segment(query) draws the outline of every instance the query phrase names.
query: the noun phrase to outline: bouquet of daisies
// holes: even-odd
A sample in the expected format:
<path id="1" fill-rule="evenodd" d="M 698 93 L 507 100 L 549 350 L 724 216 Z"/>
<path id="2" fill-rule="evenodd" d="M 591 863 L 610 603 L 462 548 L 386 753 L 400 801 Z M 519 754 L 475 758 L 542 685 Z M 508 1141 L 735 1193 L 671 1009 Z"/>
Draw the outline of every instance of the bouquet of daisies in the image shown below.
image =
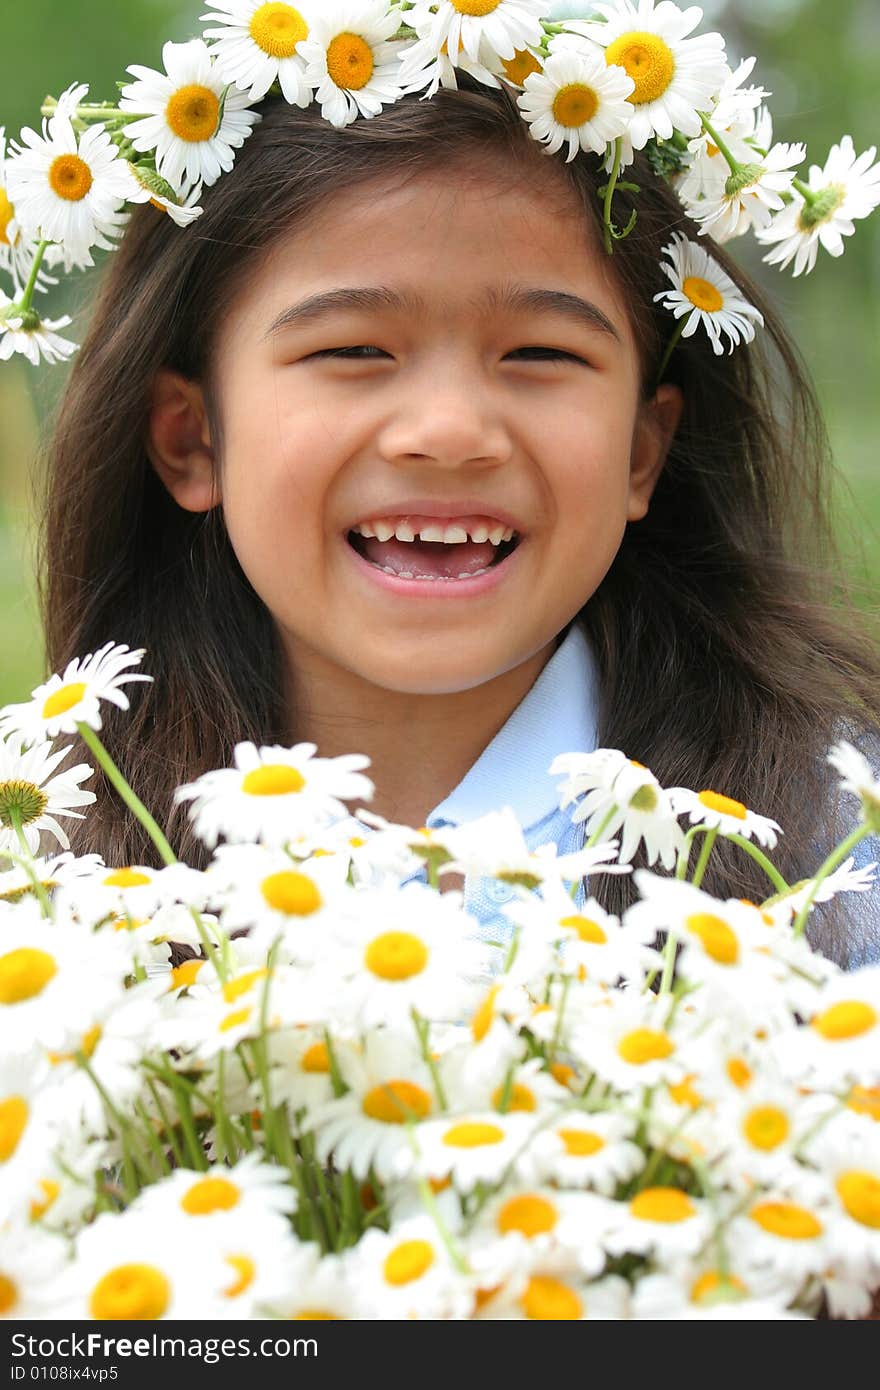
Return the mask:
<path id="1" fill-rule="evenodd" d="M 812 951 L 802 931 L 814 904 L 870 883 L 870 870 L 853 871 L 851 850 L 880 820 L 880 786 L 857 750 L 842 742 L 828 756 L 863 809 L 859 825 L 813 876 L 790 888 L 766 858 L 780 827 L 721 794 L 662 788 L 649 771 L 611 749 L 556 760 L 561 800 L 585 826 L 582 851 L 529 850 L 509 811 L 441 832 L 391 824 L 356 806 L 372 793 L 361 756 L 320 759 L 313 745 L 235 748 L 234 764 L 177 789 L 213 858 L 204 872 L 178 862 L 163 832 L 119 774 L 100 739 L 102 702 L 123 706 L 143 653 L 108 644 L 0 713 L 0 1266 L 0 1313 L 13 1319 L 601 1319 L 866 1317 L 880 1277 L 880 967 L 844 972 Z M 53 742 L 77 731 L 154 840 L 164 866 L 106 865 L 97 855 L 72 856 L 60 822 L 91 802 L 88 764 L 63 768 L 69 746 Z M 711 898 L 699 885 L 717 837 L 730 837 L 765 864 L 774 894 L 763 903 Z M 494 877 L 514 889 L 497 943 L 481 940 L 457 890 L 440 891 L 449 873 Z M 619 920 L 599 907 L 588 886 L 594 873 L 627 872 L 640 841 L 659 870 L 636 870 L 639 899 Z M 172 967 L 170 942 L 189 945 L 189 959 Z"/>

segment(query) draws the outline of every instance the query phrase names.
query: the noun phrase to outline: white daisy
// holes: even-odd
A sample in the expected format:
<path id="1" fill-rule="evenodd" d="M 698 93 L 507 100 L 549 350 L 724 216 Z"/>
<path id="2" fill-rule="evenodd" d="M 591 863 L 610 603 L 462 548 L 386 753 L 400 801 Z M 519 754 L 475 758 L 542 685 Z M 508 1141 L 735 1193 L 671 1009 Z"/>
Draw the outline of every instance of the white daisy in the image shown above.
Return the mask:
<path id="1" fill-rule="evenodd" d="M 408 1173 L 414 1155 L 408 1132 L 411 1125 L 417 1138 L 421 1125 L 438 1107 L 432 1075 L 420 1052 L 413 1030 L 390 1029 L 368 1033 L 362 1051 L 350 1045 L 334 1047 L 341 1075 L 348 1088 L 347 1093 L 309 1111 L 302 1123 L 315 1133 L 318 1158 L 325 1162 L 332 1153 L 336 1168 L 349 1169 L 359 1180 L 366 1180 L 372 1168 L 381 1181 Z"/>
<path id="2" fill-rule="evenodd" d="M 59 895 L 59 902 L 63 909 L 73 911 L 80 920 L 96 925 L 109 916 L 145 919 L 157 913 L 160 908 L 182 902 L 202 906 L 205 896 L 205 880 L 202 874 L 180 863 L 157 869 L 141 865 L 127 865 L 114 868 L 101 864 L 89 876 L 84 874 L 69 882 Z M 198 937 L 192 941 L 193 928 L 192 924 L 184 940 L 191 944 L 198 944 Z"/>
<path id="3" fill-rule="evenodd" d="M 27 1319 L 42 1320 L 49 1316 L 48 1307 L 52 1301 L 53 1284 L 66 1268 L 69 1260 L 69 1244 L 58 1236 L 19 1224 L 10 1224 L 0 1231 L 0 1318 L 20 1320 Z"/>
<path id="4" fill-rule="evenodd" d="M 705 1242 L 711 1230 L 710 1214 L 704 1200 L 671 1186 L 644 1187 L 628 1201 L 613 1204 L 613 1217 L 602 1240 L 611 1255 L 637 1254 L 642 1255 L 653 1253 L 661 1262 L 695 1253 Z"/>
<path id="5" fill-rule="evenodd" d="M 259 101 L 277 80 L 286 102 L 303 108 L 309 105 L 313 91 L 305 75 L 305 60 L 297 53 L 298 45 L 309 36 L 312 4 L 296 6 L 276 0 L 228 0 L 224 5 L 222 1 L 200 19 L 217 22 L 215 27 L 204 29 L 204 37 L 215 41 L 208 46 L 220 75 L 248 94 L 250 100 Z"/>
<path id="6" fill-rule="evenodd" d="M 48 741 L 28 746 L 16 735 L 0 740 L 0 855 L 5 851 L 20 852 L 20 844 L 16 827 L 20 828 L 31 854 L 38 853 L 41 830 L 51 834 L 67 850 L 70 843 L 56 816 L 83 819 L 82 814 L 71 808 L 92 804 L 96 799 L 94 792 L 82 789 L 80 784 L 94 774 L 94 769 L 87 764 L 81 763 L 56 773 L 58 766 L 71 750 L 70 746 L 53 750 Z"/>
<path id="7" fill-rule="evenodd" d="M 246 1155 L 233 1165 L 215 1164 L 200 1172 L 179 1168 L 159 1182 L 142 1190 L 129 1209 L 150 1219 L 159 1228 L 173 1216 L 176 1221 L 184 1220 L 187 1227 L 220 1223 L 230 1214 L 261 1216 L 272 1214 L 291 1215 L 297 1208 L 297 1194 L 288 1169 L 263 1160 L 257 1151 Z"/>
<path id="8" fill-rule="evenodd" d="M 703 12 L 695 6 L 683 11 L 668 0 L 636 0 L 619 0 L 614 4 L 598 4 L 593 7 L 605 21 L 569 22 L 566 27 L 604 47 L 606 63 L 623 67 L 636 84 L 629 99 L 636 109 L 628 133 L 635 149 L 642 149 L 652 136 L 670 140 L 675 130 L 694 136 L 702 129 L 699 112 L 708 109 L 729 73 L 724 54 L 724 39 L 717 32 L 686 38 L 699 23 Z"/>
<path id="9" fill-rule="evenodd" d="M 732 1185 L 750 1187 L 763 1183 L 797 1181 L 796 1149 L 807 1128 L 803 1095 L 792 1085 L 780 1080 L 759 1077 L 746 1093 L 721 1102 L 715 1110 L 714 1122 L 724 1137 L 725 1156 L 719 1171 L 729 1174 Z"/>
<path id="10" fill-rule="evenodd" d="M 629 1318 L 629 1286 L 625 1280 L 615 1275 L 596 1280 L 558 1269 L 555 1262 L 539 1261 L 527 1275 L 509 1280 L 482 1303 L 475 1316 L 483 1320 L 621 1320 Z"/>
<path id="11" fill-rule="evenodd" d="M 562 1267 L 591 1276 L 600 1272 L 605 1262 L 605 1253 L 602 1247 L 604 1234 L 614 1217 L 615 1204 L 591 1192 L 559 1191 L 556 1187 L 548 1185 L 532 1187 L 505 1187 L 487 1201 L 472 1229 L 475 1238 L 483 1237 L 487 1243 L 500 1240 L 518 1246 L 527 1241 L 530 1257 L 535 1260 L 557 1260 Z"/>
<path id="12" fill-rule="evenodd" d="M 220 845 L 208 873 L 214 903 L 219 907 L 223 929 L 248 928 L 252 940 L 262 942 L 267 949 L 278 935 L 284 933 L 284 952 L 288 959 L 311 964 L 325 952 L 328 910 L 332 918 L 334 910 L 332 879 L 329 893 L 326 873 L 321 872 L 325 858 L 314 859 L 309 873 L 281 849 L 253 844 Z"/>
<path id="13" fill-rule="evenodd" d="M 811 1274 L 818 1274 L 827 1264 L 830 1253 L 828 1242 L 828 1220 L 835 1217 L 829 1206 L 814 1202 L 810 1193 L 803 1200 L 793 1200 L 786 1190 L 770 1188 L 757 1194 L 746 1210 L 732 1220 L 726 1232 L 733 1258 L 754 1266 L 767 1268 L 784 1280 L 801 1280 Z"/>
<path id="14" fill-rule="evenodd" d="M 608 789 L 600 786 L 587 795 L 572 815 L 573 823 L 585 822 L 585 831 L 588 838 L 597 832 L 603 840 L 608 840 L 622 827 L 622 842 L 618 857 L 619 864 L 630 863 L 640 843 L 644 841 L 648 862 L 653 863 L 659 858 L 666 869 L 672 868 L 684 846 L 684 836 L 678 824 L 669 797 L 650 770 L 634 760 L 625 759 L 618 769 Z"/>
<path id="15" fill-rule="evenodd" d="M 859 798 L 862 804 L 864 820 L 880 828 L 880 777 L 875 772 L 864 755 L 849 742 L 842 740 L 831 747 L 827 760 L 840 775 L 842 789 Z"/>
<path id="16" fill-rule="evenodd" d="M 401 61 L 398 76 L 403 92 L 423 92 L 423 100 L 434 96 L 440 87 L 454 90 L 458 89 L 458 72 L 466 72 L 484 85 L 497 88 L 501 87 L 500 76 L 519 85 L 527 72 L 540 70 L 540 63 L 530 50 L 521 50 L 511 59 L 500 59 L 490 49 L 485 39 L 480 40 L 479 61 L 472 60 L 461 49 L 455 62 L 451 60 L 445 44 L 438 51 L 429 37 L 409 42 L 401 52 Z"/>
<path id="17" fill-rule="evenodd" d="M 806 1148 L 808 1159 L 819 1166 L 829 1185 L 831 1200 L 839 1220 L 829 1224 L 829 1239 L 834 1258 L 866 1283 L 872 1274 L 880 1281 L 880 1133 L 864 1132 L 860 1142 L 842 1130 L 827 1127 L 820 1130 Z"/>
<path id="18" fill-rule="evenodd" d="M 288 1221 L 271 1210 L 267 1212 L 237 1208 L 226 1213 L 205 1228 L 203 1249 L 205 1260 L 204 1277 L 209 1284 L 219 1288 L 214 1312 L 206 1314 L 216 1320 L 262 1318 L 296 1286 L 309 1264 L 309 1248 L 298 1241 Z M 189 1222 L 185 1233 L 180 1232 L 180 1225 L 170 1224 L 168 1232 L 171 1241 L 179 1233 L 189 1236 Z"/>
<path id="19" fill-rule="evenodd" d="M 42 359 L 51 365 L 68 359 L 78 348 L 77 344 L 60 336 L 57 330 L 68 326 L 72 320 L 67 314 L 56 320 L 44 319 L 32 308 L 26 311 L 19 310 L 8 296 L 0 289 L 0 361 L 9 360 L 15 352 L 22 354 L 36 367 Z"/>
<path id="20" fill-rule="evenodd" d="M 536 1117 L 522 1111 L 502 1114 L 495 1110 L 479 1110 L 475 1108 L 434 1120 L 426 1119 L 414 1136 L 417 1150 L 413 1164 L 407 1171 L 438 1181 L 450 1178 L 458 1191 L 469 1192 L 479 1183 L 497 1183 L 506 1169 L 526 1147 L 536 1124 Z"/>
<path id="21" fill-rule="evenodd" d="M 42 888 L 48 893 L 56 889 L 63 889 L 81 876 L 90 876 L 102 866 L 100 855 L 92 854 L 78 857 L 66 850 L 62 854 L 45 859 L 37 857 L 31 861 L 28 872 L 23 865 L 18 864 L 8 871 L 0 874 L 0 902 L 13 903 L 34 892 L 31 873 L 35 874 Z"/>
<path id="22" fill-rule="evenodd" d="M 626 132 L 634 112 L 628 98 L 634 89 L 635 83 L 622 67 L 605 64 L 600 50 L 585 43 L 578 49 L 571 47 L 551 48 L 541 71 L 525 77 L 524 90 L 517 102 L 533 138 L 545 144 L 547 154 L 554 154 L 567 142 L 566 162 L 570 162 L 581 149 L 603 155 L 610 143 Z"/>
<path id="23" fill-rule="evenodd" d="M 570 1047 L 581 1064 L 615 1086 L 625 1090 L 642 1086 L 651 1087 L 662 1081 L 677 1082 L 690 1070 L 677 1038 L 666 1028 L 671 1003 L 670 996 L 660 998 L 639 996 L 633 1000 L 625 996 L 618 1002 L 604 1002 L 579 1016 L 570 1031 Z"/>
<path id="24" fill-rule="evenodd" d="M 324 1255 L 316 1244 L 310 1243 L 301 1247 L 304 1263 L 299 1267 L 297 1279 L 268 1308 L 269 1315 L 287 1320 L 356 1320 L 362 1313 L 361 1300 L 363 1291 L 358 1289 L 350 1273 L 350 1263 L 357 1250 L 356 1246 L 340 1255 Z"/>
<path id="25" fill-rule="evenodd" d="M 370 762 L 364 755 L 345 755 L 329 759 L 315 758 L 316 745 L 304 742 L 287 748 L 275 745 L 257 748 L 252 742 L 241 742 L 234 747 L 235 768 L 212 771 L 175 791 L 176 802 L 193 801 L 190 814 L 197 836 L 213 848 L 222 834 L 231 843 L 258 840 L 278 846 L 322 823 L 347 815 L 342 799 L 371 798 L 373 784 L 359 772 Z"/>
<path id="26" fill-rule="evenodd" d="M 35 1049 L 16 1056 L 4 1055 L 0 1060 L 0 1230 L 7 1220 L 26 1217 L 30 1202 L 40 1198 L 39 1176 L 46 1168 L 58 1138 L 59 1119 L 46 1085 L 48 1066 L 46 1060 Z"/>
<path id="27" fill-rule="evenodd" d="M 580 906 L 576 906 L 564 888 L 549 881 L 542 886 L 540 898 L 506 906 L 502 911 L 522 927 L 527 937 L 533 939 L 540 932 L 558 944 L 562 968 L 568 973 L 585 972 L 585 978 L 613 986 L 621 978 L 642 980 L 645 969 L 657 965 L 656 954 L 648 948 L 656 933 L 652 927 L 647 937 L 634 930 L 624 930 L 619 919 L 602 908 L 595 898 L 590 897 Z"/>
<path id="28" fill-rule="evenodd" d="M 184 227 L 191 225 L 202 213 L 203 209 L 198 205 L 202 190 L 202 183 L 195 184 L 185 196 L 178 195 L 169 183 L 158 175 L 149 165 L 130 162 L 129 166 L 132 176 L 127 201 L 131 203 L 141 203 L 150 202 L 158 211 L 166 213 L 177 226 Z"/>
<path id="29" fill-rule="evenodd" d="M 543 38 L 541 20 L 547 13 L 547 0 L 483 0 L 478 5 L 469 0 L 419 0 L 415 0 L 413 7 L 406 12 L 406 22 L 438 52 L 444 47 L 456 63 L 461 52 L 474 63 L 478 61 L 481 40 L 485 40 L 485 47 L 499 58 L 513 59 L 516 51 L 531 45 L 537 46 Z"/>
<path id="30" fill-rule="evenodd" d="M 636 1283 L 633 1293 L 633 1317 L 637 1319 L 664 1319 L 711 1320 L 718 1316 L 740 1316 L 744 1319 L 759 1318 L 803 1318 L 805 1314 L 788 1311 L 786 1307 L 799 1290 L 796 1279 L 781 1283 L 777 1276 L 752 1267 L 721 1270 L 707 1259 L 676 1262 L 673 1270 L 642 1275 Z"/>
<path id="31" fill-rule="evenodd" d="M 5 911 L 0 949 L 0 1049 L 16 1055 L 29 1051 L 34 1044 L 60 1051 L 68 1051 L 92 1024 L 94 1011 L 110 1005 L 122 995 L 130 963 L 128 954 L 112 935 L 99 938 L 69 919 L 58 925 L 41 917 L 37 903 L 28 899 Z"/>
<path id="32" fill-rule="evenodd" d="M 399 27 L 401 16 L 395 7 L 389 8 L 384 0 L 342 0 L 327 14 L 316 12 L 312 14 L 309 36 L 298 45 L 298 54 L 306 62 L 306 80 L 315 91 L 315 100 L 320 103 L 322 116 L 336 127 L 344 127 L 361 115 L 368 118 L 398 99 L 402 93 L 399 77 L 400 41 L 389 41 Z"/>
<path id="33" fill-rule="evenodd" d="M 279 1030 L 270 1034 L 267 1040 L 267 1052 L 272 1082 L 272 1095 L 279 1102 L 286 1102 L 293 1114 L 303 1107 L 313 1110 L 332 1099 L 334 1094 L 330 1056 L 323 1029 L 312 1027 Z"/>
<path id="34" fill-rule="evenodd" d="M 66 269 L 94 264 L 89 253 L 93 246 L 111 250 L 127 219 L 121 210 L 130 187 L 130 171 L 102 123 L 95 123 L 77 136 L 70 119 L 70 101 L 61 99 L 53 115 L 42 123 L 42 136 L 30 128 L 21 130 L 21 144 L 13 143 L 14 157 L 6 161 L 6 184 L 20 226 L 30 233 L 60 245 Z M 65 96 L 78 100 L 89 91 L 85 85 L 69 89 Z"/>
<path id="35" fill-rule="evenodd" d="M 339 923 L 333 947 L 326 954 L 320 969 L 335 981 L 335 996 L 330 1004 L 334 1018 L 357 1027 L 369 1027 L 385 1023 L 406 1025 L 414 1008 L 424 1019 L 459 1019 L 474 1006 L 489 956 L 486 946 L 475 938 L 475 921 L 462 910 L 460 892 L 441 893 L 414 881 L 395 889 L 365 890 L 353 900 L 358 912 L 350 923 Z"/>
<path id="36" fill-rule="evenodd" d="M 691 337 L 701 325 L 706 329 L 716 356 L 724 351 L 721 334 L 727 334 L 730 352 L 741 342 L 751 342 L 755 335 L 755 323 L 763 327 L 763 315 L 745 299 L 729 276 L 706 251 L 681 233 L 676 233 L 663 251 L 671 263 L 661 262 L 662 269 L 672 283 L 673 289 L 662 291 L 653 297 L 678 318 L 687 317 L 681 337 Z"/>
<path id="37" fill-rule="evenodd" d="M 553 1124 L 544 1126 L 536 1133 L 523 1159 L 520 1171 L 524 1173 L 526 1163 L 531 1164 L 535 1180 L 548 1182 L 560 1187 L 589 1188 L 606 1196 L 613 1196 L 618 1184 L 628 1182 L 644 1168 L 646 1159 L 642 1149 L 631 1140 L 636 1127 L 635 1121 L 624 1114 L 612 1112 L 590 1114 L 574 1109 L 560 1113 Z"/>
<path id="38" fill-rule="evenodd" d="M 717 242 L 724 243 L 753 229 L 757 231 L 770 225 L 773 213 L 784 207 L 790 196 L 796 167 L 805 158 L 806 148 L 804 144 L 776 144 L 761 158 L 754 157 L 728 176 L 722 188 L 708 194 L 702 202 L 688 209 L 699 222 L 701 235 L 711 234 Z"/>
<path id="39" fill-rule="evenodd" d="M 843 237 L 853 234 L 855 220 L 869 215 L 880 203 L 880 163 L 874 163 L 877 148 L 872 146 L 857 157 L 851 136 L 845 135 L 839 145 L 832 146 L 824 168 L 812 165 L 807 182 L 810 198 L 795 188 L 792 202 L 775 217 L 769 226 L 755 234 L 760 242 L 773 248 L 764 258 L 765 262 L 784 268 L 794 259 L 794 276 L 814 269 L 820 244 L 835 258 L 843 253 Z"/>
<path id="40" fill-rule="evenodd" d="M 157 172 L 178 191 L 200 182 L 209 187 L 233 167 L 235 149 L 240 148 L 261 116 L 250 108 L 248 95 L 227 87 L 227 81 L 217 69 L 203 40 L 195 39 L 185 43 L 166 42 L 162 52 L 165 74 L 134 64 L 126 69 L 138 80 L 122 87 L 118 104 L 120 111 L 139 117 L 122 129 L 138 152 L 155 151 Z"/>
<path id="41" fill-rule="evenodd" d="M 61 733 L 76 734 L 78 723 L 84 723 L 96 731 L 102 727 L 100 701 L 105 700 L 124 710 L 129 709 L 129 700 L 120 687 L 129 681 L 152 681 L 153 676 L 129 672 L 125 668 L 138 664 L 144 655 L 144 649 L 130 650 L 127 645 L 108 642 L 96 652 L 72 660 L 61 675 L 55 674 L 32 691 L 30 701 L 0 709 L 0 737 L 14 731 L 30 742 L 54 737 Z"/>
<path id="42" fill-rule="evenodd" d="M 431 1218 L 423 1214 L 397 1223 L 389 1231 L 369 1230 L 360 1239 L 349 1260 L 348 1273 L 355 1286 L 369 1291 L 370 1316 L 377 1319 L 460 1319 L 468 1316 L 473 1302 L 472 1281 L 457 1269 Z"/>
<path id="43" fill-rule="evenodd" d="M 868 966 L 833 976 L 815 995 L 807 1026 L 780 1040 L 778 1046 L 780 1060 L 798 1077 L 808 1076 L 817 1085 L 838 1085 L 845 1081 L 870 1086 L 877 1081 L 877 1049 L 880 1042 L 880 966 Z"/>
<path id="44" fill-rule="evenodd" d="M 740 802 L 708 788 L 697 793 L 687 788 L 677 787 L 668 790 L 676 814 L 688 813 L 689 825 L 701 824 L 718 829 L 722 835 L 735 833 L 747 839 L 754 839 L 764 847 L 773 848 L 777 842 L 777 832 L 782 829 L 774 820 L 757 815 Z"/>
<path id="45" fill-rule="evenodd" d="M 23 231 L 16 216 L 14 207 L 6 187 L 6 143 L 4 127 L 0 126 L 0 268 L 11 276 L 15 293 L 20 293 L 28 281 L 37 247 L 37 239 Z M 38 273 L 35 287 L 44 292 L 49 285 L 57 284 L 57 280 L 47 275 L 42 265 Z"/>

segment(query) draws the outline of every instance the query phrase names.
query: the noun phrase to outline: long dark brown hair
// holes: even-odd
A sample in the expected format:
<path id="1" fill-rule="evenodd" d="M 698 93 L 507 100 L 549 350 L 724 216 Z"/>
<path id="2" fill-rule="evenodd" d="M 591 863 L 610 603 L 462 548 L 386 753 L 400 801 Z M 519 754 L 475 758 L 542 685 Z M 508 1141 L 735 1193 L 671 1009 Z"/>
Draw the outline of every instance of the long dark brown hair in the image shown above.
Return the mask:
<path id="1" fill-rule="evenodd" d="M 145 648 L 155 684 L 131 686 L 132 711 L 106 710 L 105 742 L 127 778 L 165 826 L 180 856 L 199 865 L 207 858 L 172 796 L 176 785 L 229 762 L 236 741 L 294 741 L 283 699 L 280 652 L 270 615 L 242 573 L 227 537 L 221 509 L 197 515 L 179 509 L 156 477 L 145 452 L 152 381 L 159 367 L 170 367 L 205 385 L 215 428 L 222 423 L 222 403 L 210 398 L 212 344 L 230 298 L 276 242 L 334 195 L 371 180 L 415 176 L 434 167 L 493 167 L 527 179 L 557 179 L 583 209 L 585 251 L 598 244 L 602 226 L 597 190 L 606 178 L 594 156 L 549 160 L 530 136 L 509 89 L 493 90 L 462 77 L 459 90 L 403 98 L 374 117 L 337 130 L 318 114 L 269 98 L 232 171 L 204 194 L 204 216 L 184 231 L 148 206 L 139 207 L 107 271 L 83 345 L 57 410 L 48 450 L 40 577 L 49 670 L 112 639 Z M 786 833 L 773 857 L 783 875 L 799 878 L 817 867 L 817 826 L 833 812 L 825 751 L 840 732 L 880 726 L 880 655 L 874 638 L 846 592 L 834 549 L 830 513 L 832 475 L 821 418 L 801 362 L 772 308 L 721 248 L 702 241 L 764 315 L 766 327 L 756 344 L 716 358 L 702 333 L 677 345 L 666 375 L 684 390 L 684 415 L 645 519 L 629 525 L 611 570 L 579 616 L 596 652 L 601 675 L 600 745 L 619 748 L 651 768 L 663 784 L 716 789 L 779 821 Z M 668 283 L 660 271 L 661 250 L 676 230 L 697 234 L 668 185 L 640 155 L 626 177 L 640 189 L 615 195 L 614 215 L 621 226 L 635 207 L 638 222 L 610 259 L 640 345 L 646 396 L 650 393 L 674 320 L 652 300 Z M 74 849 L 99 851 L 113 863 L 156 863 L 151 844 L 105 783 L 96 806 L 75 832 Z M 764 898 L 770 887 L 749 858 L 725 845 L 713 857 L 703 885 L 716 894 Z M 632 899 L 632 882 L 624 876 L 590 884 L 607 907 L 618 912 Z M 846 959 L 845 927 L 826 912 L 820 944 L 830 954 Z"/>

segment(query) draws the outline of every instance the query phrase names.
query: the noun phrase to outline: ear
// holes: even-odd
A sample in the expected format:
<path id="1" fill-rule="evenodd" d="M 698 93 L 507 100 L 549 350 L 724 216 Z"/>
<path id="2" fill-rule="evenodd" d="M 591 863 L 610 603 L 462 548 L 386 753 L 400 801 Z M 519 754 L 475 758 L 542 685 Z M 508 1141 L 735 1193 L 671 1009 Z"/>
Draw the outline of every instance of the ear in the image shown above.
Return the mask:
<path id="1" fill-rule="evenodd" d="M 680 387 L 665 382 L 658 389 L 654 397 L 641 406 L 635 428 L 631 458 L 627 521 L 639 520 L 646 515 L 654 488 L 659 477 L 682 414 L 684 400 Z"/>
<path id="2" fill-rule="evenodd" d="M 157 372 L 153 384 L 147 450 L 153 468 L 168 491 L 182 509 L 193 512 L 208 511 L 220 501 L 220 495 L 215 476 L 215 463 L 202 388 L 198 384 L 169 369 L 163 368 Z"/>

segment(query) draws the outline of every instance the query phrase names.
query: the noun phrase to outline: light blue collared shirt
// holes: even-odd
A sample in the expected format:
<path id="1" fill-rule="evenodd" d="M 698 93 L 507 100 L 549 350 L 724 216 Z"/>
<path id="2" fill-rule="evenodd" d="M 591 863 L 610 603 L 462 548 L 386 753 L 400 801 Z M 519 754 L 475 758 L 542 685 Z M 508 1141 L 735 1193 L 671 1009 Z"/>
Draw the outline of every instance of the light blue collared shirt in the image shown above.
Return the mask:
<path id="1" fill-rule="evenodd" d="M 573 853 L 583 847 L 583 826 L 571 824 L 572 807 L 559 809 L 558 777 L 550 777 L 548 770 L 556 755 L 569 752 L 593 752 L 597 745 L 598 672 L 590 643 L 578 625 L 573 624 L 529 691 L 462 780 L 428 816 L 425 824 L 432 829 L 456 826 L 509 806 L 514 812 L 530 850 L 555 842 L 559 854 Z M 465 877 L 464 906 L 480 923 L 478 935 L 483 940 L 508 944 L 514 924 L 498 910 L 515 895 L 513 889 L 496 880 L 470 875 Z"/>

